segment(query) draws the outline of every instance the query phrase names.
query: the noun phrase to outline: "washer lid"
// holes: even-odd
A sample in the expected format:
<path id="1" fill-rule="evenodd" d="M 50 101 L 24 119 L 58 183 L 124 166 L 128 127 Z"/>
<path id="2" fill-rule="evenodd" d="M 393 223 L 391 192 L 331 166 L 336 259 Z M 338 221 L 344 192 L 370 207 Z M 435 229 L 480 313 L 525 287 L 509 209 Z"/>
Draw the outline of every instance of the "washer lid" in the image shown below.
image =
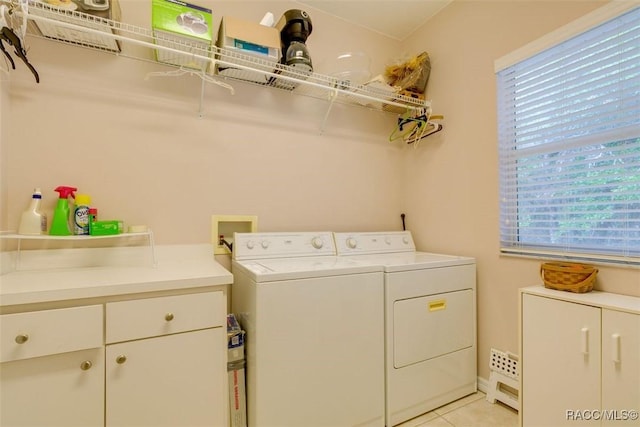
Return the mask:
<path id="1" fill-rule="evenodd" d="M 281 258 L 244 260 L 234 260 L 232 264 L 232 270 L 234 274 L 241 271 L 246 274 L 254 281 L 260 283 L 287 280 L 324 277 L 365 273 L 382 271 L 382 266 L 360 262 L 351 258 L 342 258 L 334 256 L 322 256 L 318 257 Z"/>
<path id="2" fill-rule="evenodd" d="M 379 265 L 383 266 L 385 272 L 395 272 L 454 266 L 474 264 L 476 259 L 470 257 L 466 257 L 443 254 L 438 254 L 423 252 L 404 252 L 400 253 L 377 254 L 371 255 L 355 255 L 344 258 L 352 259 L 356 261 L 373 265 Z"/>

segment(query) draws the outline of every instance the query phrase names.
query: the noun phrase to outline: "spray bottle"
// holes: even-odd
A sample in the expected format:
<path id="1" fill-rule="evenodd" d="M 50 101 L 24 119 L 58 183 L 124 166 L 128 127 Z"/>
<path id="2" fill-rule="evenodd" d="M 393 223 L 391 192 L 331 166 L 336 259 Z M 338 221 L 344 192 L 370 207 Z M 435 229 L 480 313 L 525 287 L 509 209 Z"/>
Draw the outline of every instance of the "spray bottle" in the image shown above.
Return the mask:
<path id="1" fill-rule="evenodd" d="M 60 186 L 53 190 L 59 193 L 59 198 L 54 213 L 50 231 L 50 235 L 56 235 L 63 236 L 72 234 L 69 227 L 69 215 L 70 211 L 68 199 L 70 196 L 75 197 L 74 191 L 77 191 L 77 188 L 65 186 Z"/>

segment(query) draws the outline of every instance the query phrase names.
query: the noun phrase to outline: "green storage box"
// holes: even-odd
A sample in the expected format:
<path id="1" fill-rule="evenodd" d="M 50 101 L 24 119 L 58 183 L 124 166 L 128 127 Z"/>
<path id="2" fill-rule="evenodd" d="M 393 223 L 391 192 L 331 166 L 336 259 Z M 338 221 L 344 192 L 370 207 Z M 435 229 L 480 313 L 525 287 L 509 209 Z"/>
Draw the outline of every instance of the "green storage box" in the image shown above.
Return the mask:
<path id="1" fill-rule="evenodd" d="M 178 50 L 186 54 L 182 54 L 156 48 L 156 59 L 161 62 L 207 71 L 210 61 L 188 55 L 190 53 L 201 56 L 210 57 L 213 37 L 212 24 L 212 11 L 207 8 L 177 0 L 152 0 L 152 28 L 156 44 Z"/>
<path id="2" fill-rule="evenodd" d="M 94 221 L 89 223 L 89 231 L 90 235 L 96 236 L 113 235 L 121 234 L 124 230 L 124 226 L 123 221 L 115 220 L 108 220 L 104 221 Z"/>

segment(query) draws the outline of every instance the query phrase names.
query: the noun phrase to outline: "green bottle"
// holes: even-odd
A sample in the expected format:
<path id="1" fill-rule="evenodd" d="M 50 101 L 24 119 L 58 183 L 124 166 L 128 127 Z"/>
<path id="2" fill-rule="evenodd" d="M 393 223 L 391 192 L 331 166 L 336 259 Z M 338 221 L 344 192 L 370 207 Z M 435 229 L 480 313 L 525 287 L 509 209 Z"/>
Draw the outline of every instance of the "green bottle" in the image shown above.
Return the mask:
<path id="1" fill-rule="evenodd" d="M 72 234 L 69 227 L 69 217 L 70 211 L 68 199 L 70 195 L 73 199 L 75 196 L 74 192 L 77 191 L 77 188 L 65 186 L 60 186 L 53 190 L 59 193 L 59 198 L 55 209 L 49 235 L 67 236 Z"/>

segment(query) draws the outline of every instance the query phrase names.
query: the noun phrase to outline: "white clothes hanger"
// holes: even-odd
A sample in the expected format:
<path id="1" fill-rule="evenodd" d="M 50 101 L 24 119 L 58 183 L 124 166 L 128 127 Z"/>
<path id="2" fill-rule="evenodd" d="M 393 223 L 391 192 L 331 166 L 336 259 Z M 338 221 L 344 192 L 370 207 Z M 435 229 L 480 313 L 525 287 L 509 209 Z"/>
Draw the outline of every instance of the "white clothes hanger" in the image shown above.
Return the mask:
<path id="1" fill-rule="evenodd" d="M 20 39 L 23 46 L 25 46 L 25 39 L 27 30 L 28 6 L 28 0 L 19 0 L 20 12 L 20 24 L 16 26 L 16 20 L 12 20 L 11 24 L 13 24 L 12 29 Z"/>
<path id="2" fill-rule="evenodd" d="M 421 140 L 443 129 L 443 125 L 432 120 L 441 120 L 445 117 L 441 115 L 433 115 L 430 103 L 427 103 L 426 107 L 413 111 L 408 111 L 403 115 L 398 118 L 398 124 L 393 130 L 389 138 L 389 142 L 393 142 L 400 139 L 407 144 L 413 144 L 413 148 L 417 148 Z"/>
<path id="3" fill-rule="evenodd" d="M 201 70 L 189 69 L 184 68 L 180 67 L 181 68 L 169 71 L 159 71 L 151 72 L 147 73 L 144 79 L 147 80 L 151 77 L 176 77 L 181 76 L 186 74 L 190 75 L 194 75 L 199 77 L 205 82 L 215 84 L 229 90 L 232 95 L 236 93 L 232 86 L 228 84 L 215 79 Z"/>

